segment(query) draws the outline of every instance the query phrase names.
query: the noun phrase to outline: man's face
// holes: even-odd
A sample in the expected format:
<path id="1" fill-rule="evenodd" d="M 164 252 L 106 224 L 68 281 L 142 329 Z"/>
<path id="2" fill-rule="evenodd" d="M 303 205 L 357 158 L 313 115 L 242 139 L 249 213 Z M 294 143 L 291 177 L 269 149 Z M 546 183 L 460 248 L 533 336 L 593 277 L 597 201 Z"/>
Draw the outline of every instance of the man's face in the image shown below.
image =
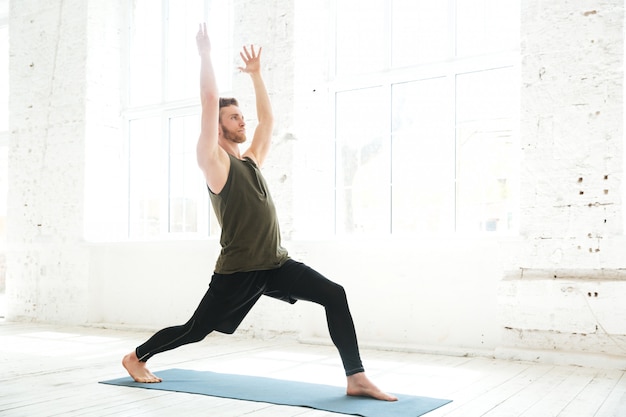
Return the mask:
<path id="1" fill-rule="evenodd" d="M 220 111 L 220 130 L 219 134 L 226 140 L 236 143 L 244 143 L 246 140 L 246 135 L 244 118 L 239 108 L 231 105 L 232 106 L 223 107 Z"/>

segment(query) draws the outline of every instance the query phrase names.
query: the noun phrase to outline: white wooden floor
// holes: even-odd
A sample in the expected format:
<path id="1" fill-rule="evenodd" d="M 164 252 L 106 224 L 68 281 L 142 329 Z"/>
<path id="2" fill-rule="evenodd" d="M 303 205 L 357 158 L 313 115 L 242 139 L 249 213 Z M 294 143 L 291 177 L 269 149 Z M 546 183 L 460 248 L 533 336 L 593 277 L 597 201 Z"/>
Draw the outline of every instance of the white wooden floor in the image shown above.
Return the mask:
<path id="1" fill-rule="evenodd" d="M 196 395 L 102 385 L 97 381 L 125 376 L 119 361 L 122 356 L 147 338 L 151 333 L 76 327 L 63 327 L 0 321 L 0 416 L 171 416 L 328 417 L 341 415 L 309 409 L 233 400 Z M 452 403 L 430 413 L 426 417 L 537 417 L 548 416 L 571 417 L 626 417 L 626 376 L 624 371 L 513 362 L 482 358 L 468 358 L 366 350 L 362 354 L 370 378 L 383 388 L 392 392 L 452 399 Z M 152 371 L 174 367 L 258 375 L 338 385 L 344 385 L 342 370 L 334 347 L 300 344 L 286 337 L 264 340 L 215 334 L 199 343 L 156 356 L 150 361 Z"/>

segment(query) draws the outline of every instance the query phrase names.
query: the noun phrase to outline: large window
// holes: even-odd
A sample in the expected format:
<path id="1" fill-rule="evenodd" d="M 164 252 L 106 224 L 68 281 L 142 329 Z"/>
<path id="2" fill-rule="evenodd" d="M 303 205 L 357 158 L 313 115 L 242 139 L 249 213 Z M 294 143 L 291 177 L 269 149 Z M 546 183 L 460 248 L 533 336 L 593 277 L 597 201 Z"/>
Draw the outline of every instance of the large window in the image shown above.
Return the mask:
<path id="1" fill-rule="evenodd" d="M 8 14 L 8 2 L 0 2 L 0 297 L 3 297 L 5 290 L 5 273 L 6 269 L 5 262 L 6 223 L 7 209 L 8 179 L 8 139 L 9 135 L 8 130 L 9 116 L 8 112 L 9 92 L 9 45 Z M 4 315 L 2 298 L 0 300 L 0 318 Z"/>
<path id="2" fill-rule="evenodd" d="M 8 132 L 8 105 L 9 83 L 9 78 L 8 74 L 9 70 L 9 44 L 8 37 L 9 33 L 7 21 L 2 15 L 2 11 L 0 11 L 0 133 L 4 133 Z"/>
<path id="3" fill-rule="evenodd" d="M 8 25 L 8 10 L 0 10 L 0 253 L 3 249 L 3 243 L 5 239 L 5 231 L 7 204 L 8 172 L 8 130 L 9 117 L 8 112 L 9 90 L 9 42 L 8 38 L 9 34 Z M 0 261 L 0 273 L 2 270 L 2 266 Z M 8 4 L 5 2 L 4 6 L 8 8 Z"/>
<path id="4" fill-rule="evenodd" d="M 411 0 L 375 0 L 362 7 L 360 0 L 336 0 L 335 5 L 336 38 L 335 71 L 331 87 L 334 92 L 336 161 L 335 190 L 336 234 L 418 234 L 516 232 L 518 218 L 517 189 L 518 177 L 519 61 L 519 0 L 464 0 L 440 2 L 419 2 Z"/>
<path id="5" fill-rule="evenodd" d="M 230 72 L 232 57 L 231 0 L 165 0 L 158 2 L 151 0 L 134 0 L 131 12 L 131 27 L 129 51 L 129 78 L 126 117 L 128 121 L 129 189 L 129 237 L 142 239 L 157 237 L 167 234 L 179 234 L 204 236 L 217 234 L 220 229 L 210 208 L 207 189 L 196 162 L 195 147 L 199 131 L 199 91 L 198 82 L 199 60 L 195 43 L 195 36 L 199 22 L 206 21 L 213 47 L 212 55 L 221 92 L 231 90 Z"/>

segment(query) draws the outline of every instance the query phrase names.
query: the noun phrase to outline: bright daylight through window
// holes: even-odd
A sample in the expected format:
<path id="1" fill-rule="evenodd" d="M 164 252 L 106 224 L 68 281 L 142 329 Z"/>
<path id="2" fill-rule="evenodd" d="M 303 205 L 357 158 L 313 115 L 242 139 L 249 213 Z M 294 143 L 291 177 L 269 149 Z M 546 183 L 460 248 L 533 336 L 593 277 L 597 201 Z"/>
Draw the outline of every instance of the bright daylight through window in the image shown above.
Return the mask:
<path id="1" fill-rule="evenodd" d="M 231 48 L 231 2 L 222 0 L 189 0 L 182 2 L 172 0 L 156 3 L 151 0 L 136 0 L 132 11 L 129 53 L 129 91 L 126 115 L 128 122 L 129 186 L 129 237 L 140 239 L 158 237 L 167 234 L 180 234 L 204 236 L 219 234 L 219 226 L 210 208 L 207 191 L 196 163 L 195 146 L 199 130 L 198 61 L 196 46 L 193 40 L 202 16 L 211 16 L 207 20 L 214 46 L 213 56 L 221 92 L 230 90 Z"/>
<path id="2" fill-rule="evenodd" d="M 420 2 L 409 0 L 372 0 L 367 8 L 359 7 L 359 0 L 336 1 L 336 77 L 333 84 L 335 88 L 336 148 L 336 234 L 423 234 L 495 232 L 515 232 L 517 225 L 518 141 L 517 137 L 518 111 L 519 4 L 515 1 L 476 0 L 472 1 Z"/>
<path id="3" fill-rule="evenodd" d="M 8 125 L 9 79 L 9 44 L 8 37 L 9 33 L 8 26 L 8 4 L 3 4 L 7 9 L 0 9 L 0 317 L 4 317 L 4 300 L 6 273 L 5 259 L 6 243 L 6 222 L 7 208 L 8 186 L 8 136 L 9 138 Z"/>
<path id="4" fill-rule="evenodd" d="M 334 222 L 326 216 L 308 216 L 295 235 L 436 235 L 458 233 L 516 233 L 518 220 L 519 0 L 454 0 L 442 2 L 420 2 L 412 0 L 371 0 L 365 8 L 360 0 L 334 0 L 327 13 L 334 53 L 329 55 L 328 102 L 334 106 L 334 137 L 319 139 L 332 144 L 335 164 L 324 168 L 319 177 L 328 193 L 307 201 L 309 212 L 333 213 Z M 195 142 L 198 134 L 197 59 L 193 38 L 199 15 L 209 16 L 215 64 L 222 94 L 230 90 L 230 73 L 236 52 L 232 47 L 232 13 L 230 1 L 210 0 L 165 1 L 162 10 L 150 0 L 136 0 L 133 10 L 129 60 L 130 70 L 129 99 L 127 111 L 130 167 L 129 237 L 146 238 L 174 234 L 216 236 L 219 232 L 202 179 L 195 162 Z M 321 165 L 307 159 L 309 166 Z"/>

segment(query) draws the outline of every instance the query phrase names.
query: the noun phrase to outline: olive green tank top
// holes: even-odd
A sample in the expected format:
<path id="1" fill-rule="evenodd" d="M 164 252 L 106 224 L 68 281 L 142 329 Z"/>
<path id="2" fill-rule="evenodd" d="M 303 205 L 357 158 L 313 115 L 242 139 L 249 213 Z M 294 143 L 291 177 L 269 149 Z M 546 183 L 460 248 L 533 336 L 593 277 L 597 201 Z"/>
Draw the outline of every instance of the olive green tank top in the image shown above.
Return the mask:
<path id="1" fill-rule="evenodd" d="M 248 271 L 273 269 L 282 266 L 288 258 L 287 250 L 282 247 L 279 225 L 274 204 L 265 181 L 260 171 L 254 162 L 248 158 L 240 160 L 229 154 L 230 166 L 228 177 L 225 186 L 219 194 L 215 194 L 209 190 L 210 198 L 217 218 L 222 229 L 220 243 L 222 248 L 216 263 L 215 272 L 225 274 Z"/>

